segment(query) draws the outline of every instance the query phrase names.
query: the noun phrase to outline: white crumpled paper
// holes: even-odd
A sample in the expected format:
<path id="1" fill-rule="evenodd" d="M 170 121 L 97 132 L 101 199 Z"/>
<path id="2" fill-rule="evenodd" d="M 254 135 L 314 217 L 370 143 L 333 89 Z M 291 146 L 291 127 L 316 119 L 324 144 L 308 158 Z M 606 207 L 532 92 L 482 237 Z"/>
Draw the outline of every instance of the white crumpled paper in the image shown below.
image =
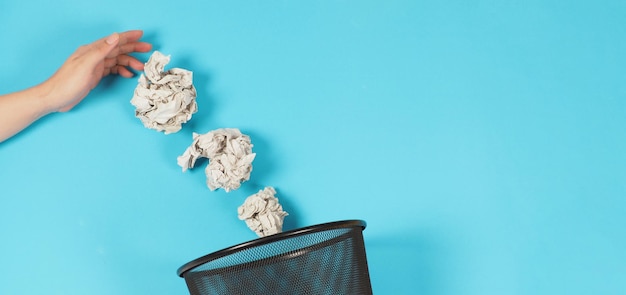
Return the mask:
<path id="1" fill-rule="evenodd" d="M 149 59 L 144 68 L 144 73 L 140 77 L 132 99 L 131 104 L 136 107 L 135 115 L 140 119 L 146 128 L 154 129 L 158 131 L 162 131 L 166 134 L 178 132 L 182 128 L 182 124 L 190 120 L 193 114 L 197 112 L 196 91 L 192 79 L 192 72 L 184 69 L 174 68 L 164 72 L 164 67 L 170 60 L 170 56 L 166 56 L 156 50 Z"/>
<path id="2" fill-rule="evenodd" d="M 238 216 L 240 220 L 244 220 L 249 228 L 256 232 L 259 237 L 262 237 L 282 232 L 283 223 L 284 217 L 288 215 L 288 213 L 284 211 L 278 200 L 275 196 L 276 192 L 273 187 L 267 187 L 257 193 L 250 196 L 245 200 L 244 204 L 238 207 Z"/>
<path id="3" fill-rule="evenodd" d="M 227 192 L 238 189 L 242 182 L 249 180 L 252 169 L 252 162 L 256 155 L 252 150 L 253 145 L 251 144 L 249 136 L 242 134 L 239 129 L 233 128 L 222 128 L 203 134 L 193 133 L 193 142 L 177 160 L 178 165 L 182 167 L 183 172 L 190 168 L 194 167 L 196 160 L 200 158 L 209 158 L 209 163 L 205 170 L 207 178 L 207 185 L 212 191 L 222 187 Z"/>

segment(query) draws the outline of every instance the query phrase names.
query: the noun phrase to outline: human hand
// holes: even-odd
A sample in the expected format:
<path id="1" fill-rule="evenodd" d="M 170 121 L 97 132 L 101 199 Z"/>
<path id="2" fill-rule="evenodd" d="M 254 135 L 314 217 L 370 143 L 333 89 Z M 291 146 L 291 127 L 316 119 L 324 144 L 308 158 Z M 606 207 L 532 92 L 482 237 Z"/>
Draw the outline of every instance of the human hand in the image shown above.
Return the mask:
<path id="1" fill-rule="evenodd" d="M 140 30 L 131 30 L 120 34 L 116 33 L 86 45 L 79 47 L 64 63 L 53 76 L 40 85 L 43 90 L 43 103 L 48 112 L 65 112 L 71 109 L 85 98 L 91 90 L 97 86 L 102 78 L 110 74 L 116 74 L 127 78 L 134 77 L 128 67 L 141 72 L 144 68 L 144 64 L 128 54 L 136 52 L 148 52 L 153 48 L 150 43 L 139 41 L 144 32 Z"/>

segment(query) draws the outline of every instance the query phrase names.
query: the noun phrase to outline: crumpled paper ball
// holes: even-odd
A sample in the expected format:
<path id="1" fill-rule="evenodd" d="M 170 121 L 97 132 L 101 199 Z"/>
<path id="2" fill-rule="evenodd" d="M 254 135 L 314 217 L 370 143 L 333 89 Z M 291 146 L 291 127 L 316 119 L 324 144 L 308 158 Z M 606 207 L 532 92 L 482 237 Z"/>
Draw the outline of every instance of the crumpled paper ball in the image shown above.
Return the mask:
<path id="1" fill-rule="evenodd" d="M 288 213 L 284 211 L 278 200 L 275 196 L 276 192 L 273 187 L 265 187 L 264 189 L 248 197 L 245 201 L 238 209 L 238 218 L 245 221 L 246 225 L 260 237 L 266 236 L 282 232 L 284 217 L 288 215 Z"/>
<path id="2" fill-rule="evenodd" d="M 190 168 L 194 167 L 196 161 L 200 158 L 209 158 L 209 163 L 205 170 L 207 178 L 207 185 L 212 191 L 217 189 L 222 188 L 227 192 L 238 189 L 242 182 L 249 180 L 252 169 L 252 163 L 256 155 L 252 150 L 252 146 L 249 136 L 242 134 L 239 129 L 233 128 L 222 128 L 203 134 L 193 133 L 193 142 L 177 160 L 178 165 L 182 167 L 183 172 Z"/>
<path id="3" fill-rule="evenodd" d="M 155 50 L 144 67 L 144 73 L 140 77 L 132 99 L 131 104 L 136 107 L 135 116 L 140 119 L 145 127 L 159 131 L 163 131 L 167 134 L 178 132 L 182 128 L 182 124 L 190 120 L 193 114 L 197 112 L 196 90 L 193 84 L 192 72 L 184 69 L 174 68 L 164 72 L 165 65 L 170 62 L 170 56 L 166 56 Z"/>

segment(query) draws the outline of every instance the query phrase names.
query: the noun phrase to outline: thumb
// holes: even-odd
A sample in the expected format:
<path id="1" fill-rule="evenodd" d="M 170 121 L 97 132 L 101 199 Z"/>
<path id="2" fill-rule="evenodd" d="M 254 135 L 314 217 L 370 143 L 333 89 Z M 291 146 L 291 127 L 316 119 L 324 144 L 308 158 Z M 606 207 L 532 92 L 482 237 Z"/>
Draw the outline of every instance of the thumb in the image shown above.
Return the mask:
<path id="1" fill-rule="evenodd" d="M 119 34 L 117 33 L 113 33 L 105 39 L 105 43 L 110 46 L 117 45 L 117 44 L 119 40 Z"/>
<path id="2" fill-rule="evenodd" d="M 93 49 L 90 55 L 94 60 L 94 62 L 98 62 L 102 60 L 116 47 L 119 42 L 120 37 L 118 33 L 113 33 L 107 37 L 99 40 L 94 43 Z"/>

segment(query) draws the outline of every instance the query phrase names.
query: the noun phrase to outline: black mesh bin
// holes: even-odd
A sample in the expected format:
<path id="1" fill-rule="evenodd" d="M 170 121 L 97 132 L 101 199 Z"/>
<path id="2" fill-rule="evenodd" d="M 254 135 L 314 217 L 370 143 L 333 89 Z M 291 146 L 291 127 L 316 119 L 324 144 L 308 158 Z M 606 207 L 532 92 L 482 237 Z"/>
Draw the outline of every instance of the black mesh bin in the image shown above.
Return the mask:
<path id="1" fill-rule="evenodd" d="M 266 294 L 372 294 L 362 232 L 367 224 L 362 220 L 346 220 L 310 226 L 257 239 L 218 251 L 189 262 L 178 269 L 178 275 L 184 278 L 191 295 L 228 294 Z"/>

